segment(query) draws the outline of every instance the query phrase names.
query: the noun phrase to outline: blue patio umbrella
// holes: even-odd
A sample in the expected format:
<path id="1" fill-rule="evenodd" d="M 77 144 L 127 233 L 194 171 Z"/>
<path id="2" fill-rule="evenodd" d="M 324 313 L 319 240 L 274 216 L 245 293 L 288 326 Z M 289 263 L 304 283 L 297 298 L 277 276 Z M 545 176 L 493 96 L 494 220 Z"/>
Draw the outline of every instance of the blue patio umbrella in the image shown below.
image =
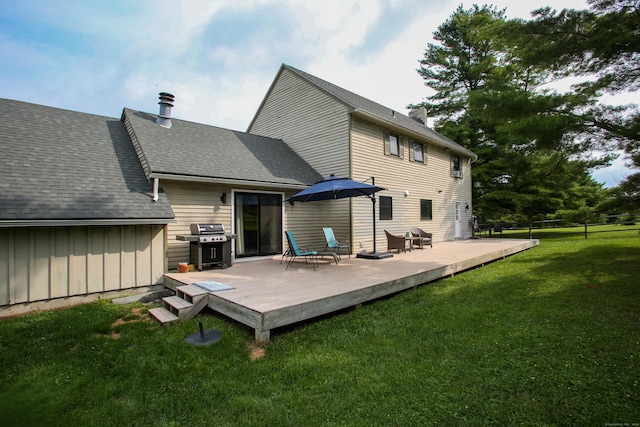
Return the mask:
<path id="1" fill-rule="evenodd" d="M 392 255 L 387 253 L 379 254 L 376 251 L 376 243 L 375 198 L 374 193 L 386 189 L 375 185 L 375 180 L 372 176 L 372 184 L 356 181 L 346 178 L 342 178 L 332 175 L 325 180 L 317 182 L 310 187 L 290 197 L 287 201 L 291 203 L 296 202 L 307 202 L 318 201 L 366 196 L 370 198 L 373 204 L 373 252 L 369 253 L 365 252 L 358 254 L 358 257 L 377 259 L 387 257 Z"/>

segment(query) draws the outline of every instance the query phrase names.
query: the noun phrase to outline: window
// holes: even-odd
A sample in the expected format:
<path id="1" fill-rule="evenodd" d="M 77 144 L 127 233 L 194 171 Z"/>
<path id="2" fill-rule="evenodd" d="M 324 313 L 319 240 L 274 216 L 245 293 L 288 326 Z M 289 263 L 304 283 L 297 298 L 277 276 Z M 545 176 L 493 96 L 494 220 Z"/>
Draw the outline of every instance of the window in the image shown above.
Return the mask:
<path id="1" fill-rule="evenodd" d="M 393 220 L 392 209 L 392 198 L 385 196 L 380 196 L 379 200 L 380 202 L 379 210 L 379 214 L 380 220 Z"/>
<path id="2" fill-rule="evenodd" d="M 462 178 L 462 173 L 460 156 L 456 155 L 452 155 L 452 176 L 455 178 Z"/>
<path id="3" fill-rule="evenodd" d="M 421 220 L 431 220 L 433 219 L 432 210 L 432 200 L 421 199 L 420 202 L 420 216 Z"/>
<path id="4" fill-rule="evenodd" d="M 384 134 L 384 151 L 385 155 L 403 158 L 404 152 L 403 154 L 404 149 L 403 145 L 405 144 L 404 139 L 397 134 L 386 132 Z"/>
<path id="5" fill-rule="evenodd" d="M 412 156 L 411 160 L 424 163 L 425 162 L 424 158 L 424 154 L 425 148 L 423 144 L 413 141 L 412 142 Z"/>
<path id="6" fill-rule="evenodd" d="M 399 139 L 398 135 L 393 134 L 389 134 L 389 150 L 391 155 L 400 157 L 399 156 Z"/>

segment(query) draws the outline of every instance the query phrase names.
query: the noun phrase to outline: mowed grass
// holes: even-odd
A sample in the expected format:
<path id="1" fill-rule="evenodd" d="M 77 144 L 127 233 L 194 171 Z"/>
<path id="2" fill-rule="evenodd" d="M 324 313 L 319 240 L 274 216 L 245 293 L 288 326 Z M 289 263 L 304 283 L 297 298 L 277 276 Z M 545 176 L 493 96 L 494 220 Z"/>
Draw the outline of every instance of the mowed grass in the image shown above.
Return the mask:
<path id="1" fill-rule="evenodd" d="M 538 247 L 497 262 L 353 309 L 273 332 L 271 342 L 263 350 L 253 347 L 253 331 L 209 311 L 188 322 L 164 328 L 149 320 L 141 303 L 123 306 L 104 301 L 58 311 L 43 312 L 0 321 L 0 424 L 10 426 L 64 425 L 119 426 L 284 426 L 533 425 L 595 425 L 640 423 L 640 235 L 636 230 L 627 232 L 542 239 Z M 183 338 L 197 331 L 199 320 L 206 328 L 223 331 L 223 340 L 208 347 L 191 346 Z"/>

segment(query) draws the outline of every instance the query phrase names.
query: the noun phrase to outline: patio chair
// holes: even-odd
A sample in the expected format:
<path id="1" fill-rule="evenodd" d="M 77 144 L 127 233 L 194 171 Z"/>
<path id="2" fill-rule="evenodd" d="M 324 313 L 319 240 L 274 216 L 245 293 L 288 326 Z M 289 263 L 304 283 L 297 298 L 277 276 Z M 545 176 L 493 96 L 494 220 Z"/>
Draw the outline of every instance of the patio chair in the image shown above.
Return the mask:
<path id="1" fill-rule="evenodd" d="M 390 233 L 386 230 L 384 230 L 387 238 L 387 243 L 388 251 L 392 251 L 393 249 L 397 249 L 399 254 L 401 251 L 406 253 L 406 249 L 405 236 L 403 235 L 397 236 Z"/>
<path id="2" fill-rule="evenodd" d="M 432 239 L 432 233 L 428 233 L 419 228 L 415 227 L 410 229 L 411 235 L 415 238 L 419 238 L 418 243 L 421 250 L 424 246 L 426 244 L 433 248 Z M 414 244 L 414 240 L 411 241 L 412 245 Z"/>
<path id="3" fill-rule="evenodd" d="M 341 250 L 346 249 L 350 259 L 351 250 L 350 249 L 349 241 L 346 241 L 346 243 L 341 243 L 338 241 L 336 239 L 332 228 L 323 228 L 324 236 L 325 234 L 326 244 L 324 251 L 330 249 L 337 253 L 339 258 L 341 257 Z"/>
<path id="4" fill-rule="evenodd" d="M 285 253 L 287 257 L 287 264 L 285 270 L 289 268 L 292 264 L 296 257 L 304 257 L 306 262 L 311 261 L 313 265 L 314 271 L 318 265 L 317 256 L 318 252 L 314 250 L 307 249 L 303 249 L 299 248 L 294 237 L 292 232 L 286 229 L 285 233 L 288 241 L 289 248 L 287 252 Z"/>

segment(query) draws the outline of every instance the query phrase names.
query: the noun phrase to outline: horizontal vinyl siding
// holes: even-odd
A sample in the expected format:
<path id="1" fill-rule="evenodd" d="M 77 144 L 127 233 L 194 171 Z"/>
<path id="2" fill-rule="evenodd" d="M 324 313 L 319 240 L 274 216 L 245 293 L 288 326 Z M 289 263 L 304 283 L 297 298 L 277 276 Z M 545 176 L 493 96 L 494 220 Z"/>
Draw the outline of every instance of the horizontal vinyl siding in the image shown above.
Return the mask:
<path id="1" fill-rule="evenodd" d="M 4 306 L 99 293 L 108 291 L 150 286 L 161 283 L 164 272 L 164 226 L 160 225 L 80 227 L 53 227 L 0 229 L 0 306 Z"/>
<path id="2" fill-rule="evenodd" d="M 230 233 L 232 229 L 231 218 L 232 196 L 230 187 L 204 183 L 186 183 L 166 180 L 159 183 L 167 196 L 175 215 L 176 222 L 167 226 L 168 269 L 177 269 L 178 262 L 189 262 L 189 242 L 180 241 L 176 240 L 176 235 L 191 235 L 190 223 L 222 223 L 226 232 Z M 227 193 L 227 203 L 222 203 L 221 196 L 223 192 Z"/>
<path id="3" fill-rule="evenodd" d="M 404 234 L 412 227 L 417 227 L 434 234 L 434 241 L 452 240 L 455 236 L 454 221 L 454 201 L 462 201 L 462 223 L 464 236 L 470 236 L 469 219 L 472 210 L 464 211 L 465 203 L 471 204 L 470 168 L 468 159 L 462 157 L 463 179 L 452 179 L 450 169 L 450 152 L 421 141 L 426 146 L 425 163 L 410 161 L 409 147 L 409 138 L 400 134 L 404 139 L 404 158 L 392 157 L 384 154 L 384 128 L 354 117 L 352 124 L 353 176 L 355 180 L 364 180 L 372 176 L 376 178 L 375 184 L 388 189 L 380 192 L 376 196 L 392 196 L 393 212 L 393 220 L 379 220 L 379 206 L 376 202 L 376 241 L 378 250 L 386 249 L 385 229 L 395 234 Z M 355 236 L 356 241 L 361 241 L 368 248 L 372 247 L 372 229 L 373 215 L 370 201 L 363 203 L 354 200 Z M 427 221 L 420 220 L 420 199 L 432 200 L 433 210 L 433 220 Z M 403 195 L 405 190 L 409 192 L 408 196 Z"/>
<path id="4" fill-rule="evenodd" d="M 349 240 L 352 241 L 351 230 L 349 225 L 350 199 L 342 199 L 340 200 L 331 200 L 316 202 L 296 203 L 292 206 L 286 203 L 286 217 L 285 230 L 291 230 L 299 245 L 303 247 L 309 247 L 319 251 L 324 249 L 326 242 L 322 228 L 329 227 L 333 229 L 336 239 L 341 242 Z M 284 247 L 286 251 L 286 240 Z"/>
<path id="5" fill-rule="evenodd" d="M 281 139 L 290 146 L 306 161 L 323 176 L 335 175 L 349 176 L 349 152 L 348 139 L 349 115 L 346 107 L 332 97 L 285 69 L 265 100 L 264 104 L 249 130 L 250 133 Z"/>

